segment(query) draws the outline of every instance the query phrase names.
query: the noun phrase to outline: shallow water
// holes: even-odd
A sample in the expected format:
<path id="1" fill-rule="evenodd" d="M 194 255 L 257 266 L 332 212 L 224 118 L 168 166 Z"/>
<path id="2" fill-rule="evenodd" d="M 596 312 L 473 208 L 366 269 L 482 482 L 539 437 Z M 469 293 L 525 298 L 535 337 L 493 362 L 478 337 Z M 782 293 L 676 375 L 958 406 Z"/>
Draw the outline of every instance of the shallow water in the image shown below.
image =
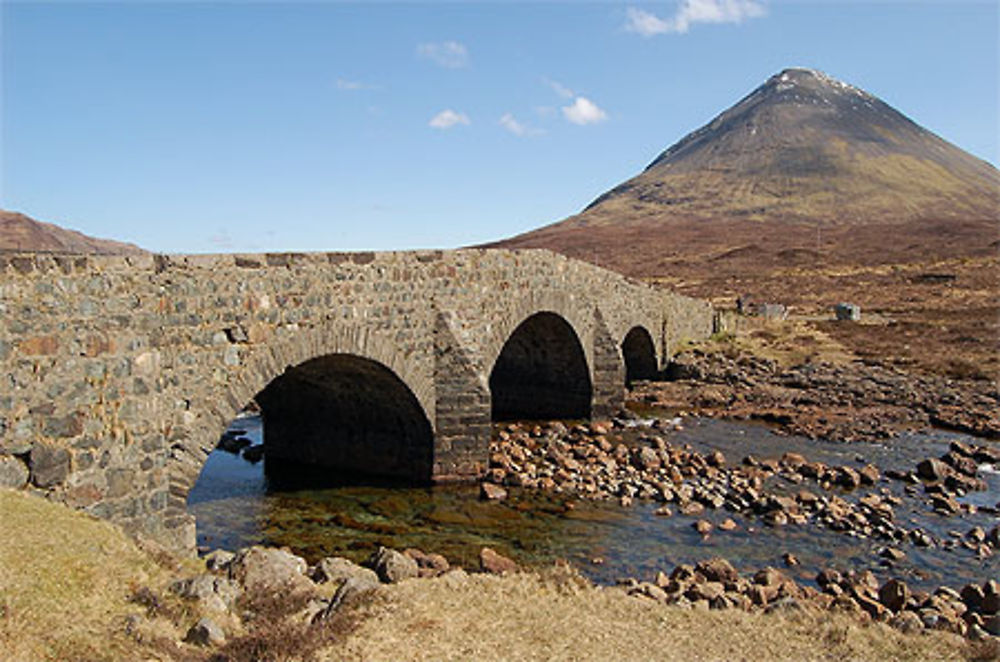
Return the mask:
<path id="1" fill-rule="evenodd" d="M 880 566 L 877 551 L 886 542 L 856 538 L 809 524 L 770 528 L 756 520 L 723 510 L 709 511 L 699 517 L 719 522 L 730 516 L 740 526 L 735 532 L 715 532 L 703 539 L 691 526 L 696 518 L 677 514 L 666 519 L 652 514 L 659 504 L 638 502 L 626 509 L 613 502 L 591 502 L 569 496 L 511 490 L 511 498 L 501 503 L 479 501 L 476 486 L 402 487 L 353 486 L 292 490 L 270 487 L 261 463 L 254 465 L 230 453 L 213 452 L 189 497 L 189 511 L 197 517 L 199 546 L 233 549 L 255 543 L 287 546 L 313 561 L 332 554 L 363 561 L 378 544 L 399 548 L 414 547 L 443 554 L 454 563 L 475 567 L 479 548 L 487 545 L 526 564 L 545 565 L 559 558 L 568 560 L 597 582 L 608 583 L 629 576 L 650 580 L 658 570 L 668 571 L 679 562 L 694 562 L 715 555 L 724 556 L 743 570 L 782 565 L 781 554 L 791 552 L 802 564 L 788 572 L 810 582 L 820 567 L 871 569 L 881 577 L 902 576 L 918 588 L 960 584 L 1000 576 L 1000 555 L 982 561 L 966 549 L 919 548 L 907 542 L 901 545 L 908 558 L 890 570 Z M 941 455 L 954 438 L 975 444 L 979 440 L 946 432 L 904 436 L 885 444 L 819 442 L 792 436 L 781 436 L 760 425 L 697 419 L 686 421 L 684 430 L 668 434 L 671 444 L 688 443 L 697 450 L 720 449 L 733 464 L 749 453 L 758 458 L 778 457 L 786 451 L 800 452 L 810 460 L 860 466 L 869 461 L 882 469 L 911 469 L 924 457 Z M 917 525 L 943 539 L 952 531 L 966 533 L 972 526 L 992 527 L 999 519 L 988 514 L 943 518 L 917 499 L 907 499 L 896 510 L 896 520 L 909 528 Z M 993 506 L 1000 500 L 1000 472 L 981 472 L 990 489 L 970 496 L 967 501 Z M 257 444 L 261 439 L 260 418 L 238 419 L 230 429 L 241 429 Z M 884 480 L 879 485 L 902 497 L 904 485 Z M 858 490 L 843 496 L 855 501 L 868 491 Z M 769 486 L 780 490 L 781 480 Z"/>

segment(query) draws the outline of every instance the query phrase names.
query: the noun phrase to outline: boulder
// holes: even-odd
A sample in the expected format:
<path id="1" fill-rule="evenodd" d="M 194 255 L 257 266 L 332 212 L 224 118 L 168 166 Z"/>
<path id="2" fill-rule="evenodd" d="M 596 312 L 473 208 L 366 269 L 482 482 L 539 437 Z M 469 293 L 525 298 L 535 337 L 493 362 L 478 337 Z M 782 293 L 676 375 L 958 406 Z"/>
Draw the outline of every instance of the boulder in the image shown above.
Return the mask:
<path id="1" fill-rule="evenodd" d="M 722 558 L 713 558 L 697 564 L 696 571 L 700 573 L 709 581 L 725 583 L 738 581 L 739 575 L 735 568 L 726 560 Z"/>
<path id="2" fill-rule="evenodd" d="M 381 581 L 388 583 L 397 583 L 407 579 L 416 578 L 419 574 L 419 569 L 416 561 L 400 552 L 384 547 L 379 547 L 366 564 L 373 569 Z"/>
<path id="3" fill-rule="evenodd" d="M 1000 610 L 1000 582 L 991 579 L 986 582 L 983 587 L 983 600 L 980 608 L 980 612 L 987 615 L 997 614 Z"/>
<path id="4" fill-rule="evenodd" d="M 692 525 L 699 534 L 706 536 L 712 531 L 713 527 L 712 523 L 710 521 L 702 519 L 695 522 Z"/>
<path id="5" fill-rule="evenodd" d="M 911 611 L 902 611 L 889 621 L 890 626 L 905 634 L 914 634 L 924 630 L 924 624 L 919 615 Z"/>
<path id="6" fill-rule="evenodd" d="M 414 560 L 418 566 L 420 576 L 437 576 L 446 572 L 450 569 L 450 565 L 448 561 L 443 555 L 435 553 L 427 553 L 418 549 L 410 548 L 403 551 L 403 553 Z"/>
<path id="7" fill-rule="evenodd" d="M 480 566 L 483 571 L 493 574 L 504 574 L 517 572 L 519 568 L 516 562 L 511 559 L 500 554 L 488 547 L 483 547 L 480 553 Z"/>
<path id="8" fill-rule="evenodd" d="M 934 458 L 929 458 L 920 462 L 917 466 L 917 472 L 918 476 L 927 480 L 934 481 L 942 480 L 952 473 L 951 468 L 941 460 Z"/>
<path id="9" fill-rule="evenodd" d="M 347 577 L 339 587 L 326 607 L 314 615 L 311 621 L 316 622 L 325 620 L 333 616 L 340 607 L 346 602 L 357 596 L 378 590 L 380 585 L 377 579 L 370 576 L 360 574 L 353 576 Z"/>
<path id="10" fill-rule="evenodd" d="M 968 610 L 975 612 L 980 611 L 984 600 L 984 593 L 983 588 L 976 584 L 966 584 L 960 591 L 960 595 Z"/>
<path id="11" fill-rule="evenodd" d="M 489 482 L 482 482 L 480 488 L 480 498 L 484 500 L 495 501 L 501 501 L 507 498 L 508 495 L 507 490 L 500 486 Z"/>
<path id="12" fill-rule="evenodd" d="M 209 618 L 202 618 L 194 625 L 189 629 L 184 639 L 185 642 L 201 646 L 217 646 L 225 643 L 226 640 L 225 635 L 221 627 Z"/>
<path id="13" fill-rule="evenodd" d="M 241 455 L 243 459 L 253 464 L 260 462 L 264 458 L 265 449 L 263 444 L 259 444 L 244 448 Z"/>
<path id="14" fill-rule="evenodd" d="M 707 581 L 694 584 L 687 589 L 684 594 L 690 601 L 706 600 L 710 602 L 722 596 L 726 592 L 723 583 Z"/>
<path id="15" fill-rule="evenodd" d="M 262 591 L 267 592 L 290 591 L 295 592 L 313 589 L 313 584 L 305 575 L 307 564 L 304 559 L 283 549 L 269 548 L 254 546 L 240 551 L 229 565 L 230 578 L 242 584 L 245 589 L 252 592 Z"/>
<path id="16" fill-rule="evenodd" d="M 205 563 L 206 569 L 212 572 L 224 572 L 228 570 L 230 564 L 235 557 L 235 554 L 223 549 L 217 549 L 202 557 Z"/>
<path id="17" fill-rule="evenodd" d="M 880 473 L 877 467 L 871 464 L 867 464 L 858 472 L 863 485 L 874 485 L 880 480 Z"/>
<path id="18" fill-rule="evenodd" d="M 952 451 L 950 451 L 941 457 L 941 460 L 958 472 L 974 478 L 978 471 L 978 463 L 973 459 Z"/>
<path id="19" fill-rule="evenodd" d="M 205 609 L 210 611 L 223 612 L 230 611 L 242 592 L 238 584 L 227 578 L 207 573 L 195 577 L 175 582 L 170 587 L 172 591 L 183 598 L 196 601 Z"/>
<path id="20" fill-rule="evenodd" d="M 911 595 L 909 588 L 906 583 L 898 579 L 893 578 L 884 583 L 879 590 L 879 602 L 893 612 L 899 612 L 904 608 Z"/>
<path id="21" fill-rule="evenodd" d="M 320 560 L 313 570 L 311 577 L 318 584 L 330 583 L 334 582 L 341 583 L 352 577 L 368 580 L 371 583 L 378 583 L 378 576 L 373 570 L 361 566 L 347 559 L 339 557 L 327 557 Z"/>

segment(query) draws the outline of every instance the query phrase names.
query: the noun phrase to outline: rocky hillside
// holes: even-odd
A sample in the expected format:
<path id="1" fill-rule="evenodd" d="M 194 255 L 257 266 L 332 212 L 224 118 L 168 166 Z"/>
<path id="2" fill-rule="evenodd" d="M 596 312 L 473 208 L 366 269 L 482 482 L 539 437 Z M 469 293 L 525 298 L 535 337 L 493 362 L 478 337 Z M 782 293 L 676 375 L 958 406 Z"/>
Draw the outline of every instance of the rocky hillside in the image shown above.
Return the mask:
<path id="1" fill-rule="evenodd" d="M 73 253 L 124 254 L 140 254 L 146 251 L 133 244 L 90 237 L 79 232 L 62 228 L 53 224 L 37 221 L 21 213 L 0 210 L 0 251 L 16 251 Z"/>

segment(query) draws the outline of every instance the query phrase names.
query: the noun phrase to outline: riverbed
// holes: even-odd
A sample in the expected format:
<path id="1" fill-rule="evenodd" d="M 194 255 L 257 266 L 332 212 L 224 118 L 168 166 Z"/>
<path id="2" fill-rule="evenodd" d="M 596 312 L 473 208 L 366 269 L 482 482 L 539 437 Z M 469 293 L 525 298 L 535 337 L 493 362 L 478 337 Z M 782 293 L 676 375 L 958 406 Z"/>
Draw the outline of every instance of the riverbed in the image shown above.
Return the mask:
<path id="1" fill-rule="evenodd" d="M 1000 554 L 983 560 L 962 546 L 921 548 L 907 542 L 897 545 L 907 556 L 889 567 L 878 553 L 887 543 L 833 531 L 811 524 L 768 527 L 758 518 L 718 509 L 693 518 L 679 514 L 665 518 L 655 514 L 659 503 L 639 501 L 625 508 L 613 501 L 592 501 L 571 495 L 511 489 L 509 498 L 501 502 L 480 501 L 478 486 L 409 487 L 394 485 L 297 486 L 287 475 L 280 482 L 267 477 L 263 462 L 251 463 L 237 455 L 219 450 L 213 452 L 189 497 L 189 511 L 197 517 L 199 547 L 233 549 L 252 544 L 286 546 L 313 562 L 325 556 L 344 556 L 361 562 L 380 544 L 400 549 L 412 547 L 445 555 L 454 564 L 476 567 L 479 549 L 487 545 L 529 566 L 542 566 L 564 558 L 598 583 L 612 583 L 624 577 L 652 578 L 657 571 L 722 555 L 743 571 L 769 566 L 783 567 L 783 554 L 793 554 L 800 563 L 786 572 L 809 584 L 821 567 L 874 571 L 879 578 L 904 577 L 915 588 L 932 589 L 1000 576 Z M 874 464 L 882 471 L 912 469 L 922 458 L 940 456 L 954 440 L 978 444 L 976 439 L 956 433 L 936 432 L 904 435 L 882 443 L 835 443 L 777 434 L 767 426 L 708 419 L 686 419 L 682 429 L 668 434 L 671 445 L 688 444 L 697 451 L 719 450 L 733 463 L 750 454 L 761 460 L 796 451 L 811 460 L 840 465 Z M 1000 500 L 1000 476 L 995 467 L 983 466 L 980 471 L 989 488 L 961 499 L 987 508 L 976 513 L 947 517 L 935 514 L 925 502 L 906 493 L 903 482 L 883 479 L 873 489 L 887 489 L 904 501 L 896 509 L 897 522 L 922 528 L 942 540 L 957 539 L 976 525 L 988 530 L 1000 520 L 989 512 Z M 728 532 L 716 530 L 705 538 L 691 527 L 696 518 L 718 522 L 732 518 L 738 527 Z M 261 420 L 247 416 L 232 424 L 256 445 L 262 442 Z M 855 501 L 871 490 L 861 489 L 841 495 Z M 777 478 L 771 489 L 783 490 Z"/>

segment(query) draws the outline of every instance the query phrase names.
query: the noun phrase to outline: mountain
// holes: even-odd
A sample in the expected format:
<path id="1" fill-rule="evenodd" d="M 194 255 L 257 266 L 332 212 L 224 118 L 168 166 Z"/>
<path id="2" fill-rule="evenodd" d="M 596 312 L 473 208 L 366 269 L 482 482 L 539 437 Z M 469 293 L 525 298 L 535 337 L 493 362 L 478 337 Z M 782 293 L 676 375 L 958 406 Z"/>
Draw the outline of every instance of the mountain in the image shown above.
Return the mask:
<path id="1" fill-rule="evenodd" d="M 133 244 L 90 237 L 79 232 L 62 228 L 53 224 L 37 221 L 21 213 L 0 210 L 0 251 L 114 254 L 143 254 L 144 250 Z"/>
<path id="2" fill-rule="evenodd" d="M 995 251 L 1000 215 L 1000 174 L 994 167 L 950 144 L 869 93 L 811 69 L 787 69 L 772 77 L 722 114 L 659 154 L 642 173 L 598 197 L 582 212 L 563 221 L 492 245 L 507 247 L 545 247 L 599 263 L 637 277 L 704 276 L 706 269 L 738 276 L 747 270 L 773 269 L 822 261 L 831 264 L 869 264 L 944 258 Z"/>

